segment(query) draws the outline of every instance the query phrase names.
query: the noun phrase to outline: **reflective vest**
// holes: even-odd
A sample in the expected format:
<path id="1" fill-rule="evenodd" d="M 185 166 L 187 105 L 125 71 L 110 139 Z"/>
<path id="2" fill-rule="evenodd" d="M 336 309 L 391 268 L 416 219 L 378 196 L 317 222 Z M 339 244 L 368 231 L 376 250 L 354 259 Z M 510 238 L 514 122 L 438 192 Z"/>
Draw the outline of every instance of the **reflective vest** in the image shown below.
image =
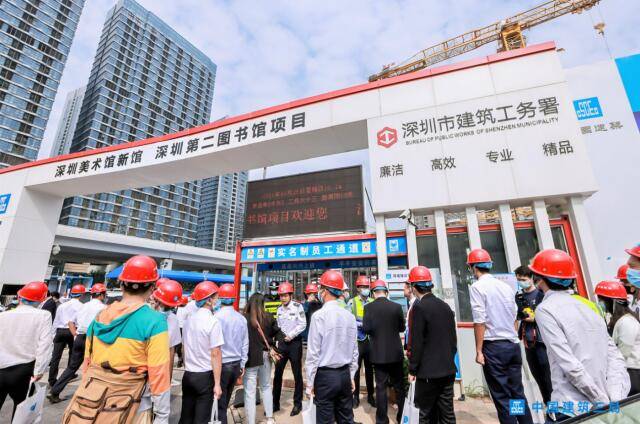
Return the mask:
<path id="1" fill-rule="evenodd" d="M 367 336 L 364 332 L 363 327 L 364 305 L 368 304 L 370 301 L 367 297 L 367 300 L 363 302 L 361 296 L 358 295 L 351 300 L 351 310 L 354 315 L 356 319 L 357 325 L 357 337 L 358 341 L 362 341 L 366 340 Z"/>
<path id="2" fill-rule="evenodd" d="M 604 319 L 605 319 L 605 314 L 603 310 L 601 309 L 599 305 L 577 294 L 573 294 L 572 297 L 577 300 L 578 300 L 587 306 Z"/>
<path id="3" fill-rule="evenodd" d="M 277 315 L 277 311 L 279 307 L 283 303 L 279 300 L 275 300 L 277 301 L 265 301 L 264 306 L 265 311 L 269 313 L 275 318 Z"/>

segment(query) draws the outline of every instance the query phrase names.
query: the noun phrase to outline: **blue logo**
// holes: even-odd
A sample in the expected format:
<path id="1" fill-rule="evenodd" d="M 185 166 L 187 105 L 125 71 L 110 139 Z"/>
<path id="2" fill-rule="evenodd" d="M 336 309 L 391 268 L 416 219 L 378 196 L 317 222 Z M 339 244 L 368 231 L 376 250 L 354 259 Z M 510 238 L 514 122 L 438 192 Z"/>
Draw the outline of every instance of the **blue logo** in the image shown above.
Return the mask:
<path id="1" fill-rule="evenodd" d="M 509 411 L 510 415 L 514 416 L 521 415 L 525 415 L 525 400 L 523 399 L 510 399 L 509 402 Z"/>
<path id="2" fill-rule="evenodd" d="M 591 97 L 593 98 L 588 98 L 576 100 L 573 101 L 574 109 L 575 109 L 578 120 L 582 120 L 601 117 L 603 116 L 602 108 L 597 97 Z"/>
<path id="3" fill-rule="evenodd" d="M 0 215 L 6 213 L 9 203 L 11 196 L 10 192 L 9 194 L 4 194 L 0 195 Z"/>

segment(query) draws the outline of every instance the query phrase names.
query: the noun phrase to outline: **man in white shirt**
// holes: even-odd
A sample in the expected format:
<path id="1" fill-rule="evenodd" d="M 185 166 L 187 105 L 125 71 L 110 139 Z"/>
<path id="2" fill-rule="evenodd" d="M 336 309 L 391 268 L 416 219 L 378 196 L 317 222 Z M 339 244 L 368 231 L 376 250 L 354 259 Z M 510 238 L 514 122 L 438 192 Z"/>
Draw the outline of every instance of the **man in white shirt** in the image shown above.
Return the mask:
<path id="1" fill-rule="evenodd" d="M 342 307 L 337 301 L 345 286 L 343 278 L 339 272 L 331 270 L 325 272 L 320 279 L 319 299 L 323 302 L 323 307 L 313 314 L 310 325 L 305 366 L 307 377 L 307 393 L 315 396 L 314 401 L 316 405 L 316 424 L 330 424 L 334 422 L 341 424 L 353 424 L 353 391 L 355 387 L 353 380 L 358 364 L 357 328 L 355 318 L 350 312 Z"/>
<path id="2" fill-rule="evenodd" d="M 180 332 L 181 340 L 185 321 L 189 315 L 197 309 L 195 305 L 195 300 L 188 301 L 188 297 L 183 296 L 181 306 L 177 308 L 176 312 L 176 316 Z M 182 343 L 175 347 L 178 355 L 178 362 L 177 367 L 180 368 L 184 365 L 184 356 L 183 352 Z"/>
<path id="3" fill-rule="evenodd" d="M 192 298 L 196 303 L 198 309 L 187 318 L 183 331 L 183 345 L 185 361 L 185 370 L 182 382 L 182 406 L 179 424 L 206 423 L 210 421 L 213 402 L 213 397 L 220 399 L 222 393 L 221 384 L 222 355 L 221 348 L 224 343 L 223 334 L 219 320 L 214 316 L 213 311 L 218 301 L 218 288 L 213 282 L 203 281 L 196 286 L 192 294 Z"/>
<path id="4" fill-rule="evenodd" d="M 518 336 L 515 329 L 517 310 L 514 289 L 506 283 L 495 278 L 490 273 L 493 263 L 489 253 L 483 249 L 474 249 L 468 254 L 467 265 L 477 281 L 469 289 L 474 326 L 476 349 L 476 362 L 482 366 L 484 375 L 501 424 L 509 423 L 534 424 L 524 391 L 521 374 L 522 360 Z M 512 413 L 510 404 L 515 402 L 518 406 L 518 415 Z"/>
<path id="5" fill-rule="evenodd" d="M 67 367 L 69 366 L 71 359 L 75 334 L 75 324 L 78 311 L 82 304 L 79 299 L 85 294 L 86 290 L 83 285 L 77 284 L 72 287 L 69 295 L 70 299 L 66 302 L 62 303 L 58 306 L 53 324 L 55 335 L 53 341 L 53 352 L 49 370 L 48 382 L 51 389 L 57 380 L 60 360 L 66 346 L 69 352 Z"/>
<path id="6" fill-rule="evenodd" d="M 0 313 L 0 378 L 0 410 L 8 394 L 11 398 L 14 405 L 12 415 L 15 411 L 16 406 L 26 398 L 30 380 L 39 381 L 45 372 L 51 357 L 53 333 L 50 312 L 38 308 L 39 304 L 45 300 L 47 293 L 47 285 L 42 282 L 33 282 L 26 285 L 18 291 L 19 305 L 13 310 Z"/>
<path id="7" fill-rule="evenodd" d="M 215 315 L 218 319 L 221 325 L 224 340 L 224 344 L 221 349 L 222 353 L 222 362 L 221 381 L 222 395 L 218 403 L 218 418 L 222 424 L 227 424 L 227 408 L 237 379 L 244 374 L 245 365 L 248 359 L 249 342 L 247 321 L 245 317 L 234 309 L 233 305 L 236 297 L 235 288 L 233 284 L 225 284 L 220 287 L 219 295 L 221 307 Z"/>
<path id="8" fill-rule="evenodd" d="M 105 285 L 100 283 L 95 283 L 90 290 L 91 300 L 78 308 L 75 321 L 69 325 L 71 331 L 75 336 L 67 367 L 51 388 L 49 395 L 47 396 L 51 403 L 57 403 L 63 400 L 59 396 L 68 383 L 74 378 L 84 359 L 86 333 L 89 326 L 96 316 L 101 311 L 106 307 L 105 303 L 107 290 Z"/>

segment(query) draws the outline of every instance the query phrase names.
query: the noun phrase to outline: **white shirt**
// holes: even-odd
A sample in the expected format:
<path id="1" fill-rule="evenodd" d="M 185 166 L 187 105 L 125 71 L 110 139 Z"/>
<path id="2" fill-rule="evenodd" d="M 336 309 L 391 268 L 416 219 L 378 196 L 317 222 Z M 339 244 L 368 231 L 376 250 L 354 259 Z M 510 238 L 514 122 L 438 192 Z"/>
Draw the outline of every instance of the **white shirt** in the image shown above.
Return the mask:
<path id="1" fill-rule="evenodd" d="M 179 326 L 182 329 L 187 318 L 190 314 L 198 309 L 195 303 L 195 301 L 191 300 L 183 307 L 178 307 L 176 314 L 178 320 Z"/>
<path id="2" fill-rule="evenodd" d="M 174 347 L 182 343 L 182 339 L 178 320 L 177 316 L 172 311 L 166 314 L 168 328 L 169 344 L 170 348 Z"/>
<path id="3" fill-rule="evenodd" d="M 514 324 L 516 320 L 517 310 L 517 306 L 515 302 L 515 292 L 513 288 L 506 283 L 497 279 L 489 274 L 483 274 L 469 289 L 473 320 L 474 323 L 481 323 L 485 324 L 485 328 L 484 340 L 507 340 L 517 343 L 518 339 Z"/>
<path id="4" fill-rule="evenodd" d="M 625 365 L 624 359 L 608 334 L 606 324 L 602 317 L 582 302 L 573 298 L 569 292 L 548 290 L 545 294 L 544 300 L 536 307 L 536 322 L 546 346 L 550 367 L 553 390 L 551 398 L 561 405 L 565 402 L 573 402 L 575 406 L 581 401 L 587 401 L 593 404 L 600 401 L 605 405 L 612 401 L 618 401 L 626 397 L 630 388 L 630 380 Z M 572 415 L 567 410 L 566 415 Z"/>
<path id="5" fill-rule="evenodd" d="M 306 318 L 303 306 L 299 303 L 292 301 L 290 301 L 288 305 L 282 305 L 277 308 L 277 322 L 279 327 L 285 336 L 291 339 L 293 339 L 302 333 L 306 327 Z"/>
<path id="6" fill-rule="evenodd" d="M 75 324 L 77 325 L 77 330 L 79 334 L 86 334 L 88 328 L 91 323 L 95 318 L 99 312 L 103 310 L 106 306 L 103 302 L 98 299 L 91 299 L 90 301 L 80 306 L 77 311 Z"/>
<path id="7" fill-rule="evenodd" d="M 34 375 L 42 374 L 47 370 L 52 354 L 54 333 L 51 321 L 51 315 L 48 311 L 25 305 L 20 305 L 13 310 L 0 313 L 0 370 L 15 365 L 30 363 L 35 360 Z"/>
<path id="8" fill-rule="evenodd" d="M 630 314 L 626 314 L 619 319 L 614 328 L 612 336 L 613 340 L 620 351 L 626 362 L 626 367 L 632 369 L 640 369 L 640 322 L 631 315 Z"/>
<path id="9" fill-rule="evenodd" d="M 211 357 L 211 350 L 224 344 L 224 340 L 221 326 L 218 320 L 209 309 L 203 308 L 198 308 L 197 311 L 189 315 L 185 323 L 183 330 L 183 342 L 185 370 L 192 372 L 204 372 L 212 370 Z"/>
<path id="10" fill-rule="evenodd" d="M 319 367 L 339 368 L 346 365 L 350 365 L 350 373 L 352 379 L 357 369 L 358 355 L 356 320 L 352 313 L 344 308 L 336 301 L 332 300 L 324 303 L 322 308 L 312 314 L 307 343 L 307 354 L 305 364 L 307 379 L 307 387 L 313 387 L 315 376 Z"/>
<path id="11" fill-rule="evenodd" d="M 54 329 L 59 329 L 68 328 L 68 322 L 76 322 L 77 314 L 78 311 L 83 304 L 76 298 L 72 298 L 72 299 L 60 304 L 57 309 L 55 318 L 53 324 Z"/>
<path id="12" fill-rule="evenodd" d="M 248 328 L 246 318 L 231 306 L 223 306 L 215 315 L 218 319 L 221 325 L 224 340 L 224 344 L 221 348 L 222 354 L 222 363 L 226 363 L 240 361 L 241 368 L 244 368 L 248 358 L 249 343 L 248 334 Z"/>

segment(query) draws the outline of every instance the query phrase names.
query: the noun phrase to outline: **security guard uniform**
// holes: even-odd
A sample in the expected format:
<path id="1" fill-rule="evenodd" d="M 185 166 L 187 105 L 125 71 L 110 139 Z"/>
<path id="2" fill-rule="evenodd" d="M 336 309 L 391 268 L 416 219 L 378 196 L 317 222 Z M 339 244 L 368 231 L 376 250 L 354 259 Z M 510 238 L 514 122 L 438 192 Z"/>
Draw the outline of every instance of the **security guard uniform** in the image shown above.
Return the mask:
<path id="1" fill-rule="evenodd" d="M 286 339 L 277 341 L 277 348 L 283 357 L 275 364 L 275 369 L 273 391 L 273 399 L 274 411 L 280 410 L 279 409 L 283 373 L 287 363 L 290 360 L 293 373 L 295 385 L 294 394 L 294 410 L 300 410 L 302 407 L 303 383 L 302 372 L 302 333 L 306 328 L 306 318 L 303 306 L 299 303 L 292 300 L 287 305 L 283 304 L 277 308 L 277 312 L 276 316 L 278 325 Z"/>
<path id="2" fill-rule="evenodd" d="M 355 389 L 353 394 L 355 407 L 359 406 L 360 378 L 360 372 L 364 361 L 365 377 L 368 399 L 369 403 L 375 406 L 374 393 L 373 368 L 370 359 L 370 346 L 369 339 L 363 330 L 364 306 L 372 301 L 368 296 L 364 301 L 361 295 L 356 295 L 348 304 L 351 311 L 356 319 L 357 329 L 358 350 L 359 354 L 358 361 L 358 367 L 354 379 Z"/>

